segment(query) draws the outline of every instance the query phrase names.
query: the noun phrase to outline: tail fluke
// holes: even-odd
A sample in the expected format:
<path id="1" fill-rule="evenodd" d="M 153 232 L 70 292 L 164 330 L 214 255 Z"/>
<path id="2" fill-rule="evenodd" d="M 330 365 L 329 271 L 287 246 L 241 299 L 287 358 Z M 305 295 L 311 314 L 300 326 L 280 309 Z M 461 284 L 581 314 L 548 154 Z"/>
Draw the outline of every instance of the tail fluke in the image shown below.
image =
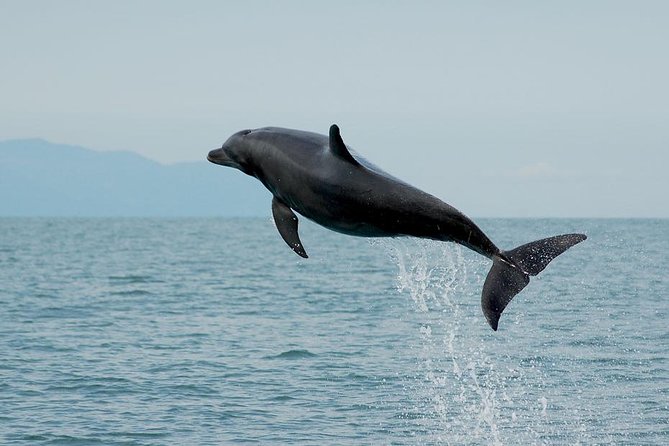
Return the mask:
<path id="1" fill-rule="evenodd" d="M 519 293 L 530 281 L 529 276 L 518 267 L 510 264 L 500 258 L 496 257 L 493 260 L 493 266 L 488 274 L 483 287 L 481 302 L 483 312 L 492 329 L 496 331 L 498 327 L 498 321 L 504 309 L 517 293 Z"/>
<path id="2" fill-rule="evenodd" d="M 497 330 L 500 316 L 505 308 L 513 298 L 517 294 L 529 283 L 530 277 L 538 274 L 556 257 L 574 245 L 586 239 L 585 234 L 566 234 L 552 237 L 528 243 L 509 251 L 502 251 L 499 256 L 493 257 L 493 266 L 488 274 L 483 287 L 481 302 L 484 315 L 493 330 Z"/>

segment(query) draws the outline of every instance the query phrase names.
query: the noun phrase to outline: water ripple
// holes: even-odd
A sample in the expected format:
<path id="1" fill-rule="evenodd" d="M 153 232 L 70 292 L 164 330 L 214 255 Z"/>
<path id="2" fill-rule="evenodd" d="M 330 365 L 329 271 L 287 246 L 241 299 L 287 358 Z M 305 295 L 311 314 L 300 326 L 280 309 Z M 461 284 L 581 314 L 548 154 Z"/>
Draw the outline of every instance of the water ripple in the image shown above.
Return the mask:
<path id="1" fill-rule="evenodd" d="M 277 359 L 292 360 L 307 359 L 319 356 L 307 350 L 303 349 L 298 349 L 294 350 L 288 350 L 276 355 L 263 357 L 266 359 Z"/>
<path id="2" fill-rule="evenodd" d="M 98 444 L 111 445 L 204 444 L 417 444 L 425 446 L 448 444 L 669 444 L 669 331 L 666 325 L 669 259 L 669 221 L 555 220 L 485 220 L 481 223 L 500 246 L 507 247 L 561 232 L 586 230 L 591 238 L 550 265 L 506 309 L 500 332 L 492 333 L 480 312 L 480 290 L 489 266 L 486 259 L 448 244 L 410 239 L 383 240 L 372 243 L 326 231 L 305 222 L 300 225 L 301 238 L 310 248 L 310 260 L 300 259 L 287 249 L 268 220 L 216 219 L 107 219 L 0 219 L 0 401 L 0 444 Z"/>

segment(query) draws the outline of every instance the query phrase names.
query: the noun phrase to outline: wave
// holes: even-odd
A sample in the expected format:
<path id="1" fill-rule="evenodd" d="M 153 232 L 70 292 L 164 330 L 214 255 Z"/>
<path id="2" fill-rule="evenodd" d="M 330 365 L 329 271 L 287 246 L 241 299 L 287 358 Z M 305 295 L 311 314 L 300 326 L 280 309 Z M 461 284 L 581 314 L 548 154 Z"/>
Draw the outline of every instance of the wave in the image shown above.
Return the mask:
<path id="1" fill-rule="evenodd" d="M 111 295 L 120 296 L 140 296 L 151 295 L 152 293 L 148 291 L 140 289 L 133 289 L 129 290 L 115 291 L 110 292 Z"/>
<path id="2" fill-rule="evenodd" d="M 162 282 L 161 280 L 157 279 L 150 275 L 143 275 L 130 274 L 126 275 L 114 275 L 108 276 L 109 281 L 115 284 L 136 284 L 151 283 Z"/>
<path id="3" fill-rule="evenodd" d="M 311 352 L 305 349 L 296 349 L 292 350 L 288 350 L 277 355 L 267 356 L 263 359 L 283 359 L 288 360 L 305 359 L 312 358 L 318 356 L 318 355 Z"/>

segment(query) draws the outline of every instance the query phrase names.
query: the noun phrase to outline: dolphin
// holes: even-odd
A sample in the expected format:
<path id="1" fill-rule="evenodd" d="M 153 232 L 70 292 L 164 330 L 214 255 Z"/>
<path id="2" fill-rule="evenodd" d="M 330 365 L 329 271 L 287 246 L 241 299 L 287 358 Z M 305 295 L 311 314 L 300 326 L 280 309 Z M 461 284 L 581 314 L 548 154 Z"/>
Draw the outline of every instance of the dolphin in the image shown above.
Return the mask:
<path id="1" fill-rule="evenodd" d="M 234 134 L 219 148 L 209 152 L 207 158 L 212 163 L 235 168 L 259 180 L 272 194 L 272 213 L 278 232 L 291 249 L 304 259 L 308 257 L 298 234 L 298 219 L 295 212 L 331 230 L 350 235 L 366 237 L 386 237 L 409 236 L 458 243 L 492 260 L 492 266 L 484 282 L 481 299 L 482 310 L 491 328 L 496 331 L 501 314 L 512 298 L 528 284 L 531 276 L 537 275 L 556 257 L 574 245 L 586 239 L 584 234 L 564 234 L 528 243 L 508 251 L 500 250 L 471 219 L 445 202 L 394 177 L 367 161 L 344 143 L 338 125 L 331 125 L 328 136 L 310 132 L 283 128 L 271 127 L 240 131 Z"/>

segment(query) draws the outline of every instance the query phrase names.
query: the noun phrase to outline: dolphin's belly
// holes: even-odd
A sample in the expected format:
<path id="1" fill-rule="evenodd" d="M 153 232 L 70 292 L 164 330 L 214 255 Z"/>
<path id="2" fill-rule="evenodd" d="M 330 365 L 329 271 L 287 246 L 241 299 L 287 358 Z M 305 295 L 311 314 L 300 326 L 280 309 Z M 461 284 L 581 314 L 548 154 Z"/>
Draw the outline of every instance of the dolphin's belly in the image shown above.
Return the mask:
<path id="1" fill-rule="evenodd" d="M 349 235 L 364 237 L 387 237 L 410 236 L 458 243 L 489 257 L 499 251 L 489 238 L 466 216 L 453 207 L 433 196 L 410 186 L 395 186 L 395 190 L 382 190 L 365 194 L 365 190 L 336 194 L 323 194 L 328 200 L 322 201 L 311 199 L 291 207 L 307 218 L 331 230 Z"/>
<path id="2" fill-rule="evenodd" d="M 337 232 L 349 235 L 367 237 L 381 237 L 398 235 L 378 222 L 383 222 L 382 213 L 372 207 L 361 206 L 359 202 L 347 196 L 340 195 L 335 198 L 322 195 L 303 200 L 297 199 L 294 195 L 288 203 L 291 208 L 304 217 L 324 227 Z"/>
<path id="3" fill-rule="evenodd" d="M 358 220 L 353 220 L 349 221 L 341 219 L 336 220 L 328 219 L 313 218 L 307 217 L 311 220 L 322 226 L 334 231 L 348 235 L 363 237 L 395 237 L 403 234 L 392 231 L 371 222 L 366 222 Z"/>
<path id="4" fill-rule="evenodd" d="M 436 203 L 412 203 L 404 197 L 391 191 L 348 190 L 343 189 L 336 193 L 324 193 L 320 192 L 303 200 L 296 200 L 291 204 L 292 208 L 305 217 L 324 227 L 343 234 L 366 237 L 391 237 L 408 235 L 425 236 L 426 228 L 439 212 L 435 207 L 445 203 L 429 196 Z M 437 238 L 436 233 L 440 230 L 435 222 L 434 227 L 435 234 L 430 237 Z"/>

